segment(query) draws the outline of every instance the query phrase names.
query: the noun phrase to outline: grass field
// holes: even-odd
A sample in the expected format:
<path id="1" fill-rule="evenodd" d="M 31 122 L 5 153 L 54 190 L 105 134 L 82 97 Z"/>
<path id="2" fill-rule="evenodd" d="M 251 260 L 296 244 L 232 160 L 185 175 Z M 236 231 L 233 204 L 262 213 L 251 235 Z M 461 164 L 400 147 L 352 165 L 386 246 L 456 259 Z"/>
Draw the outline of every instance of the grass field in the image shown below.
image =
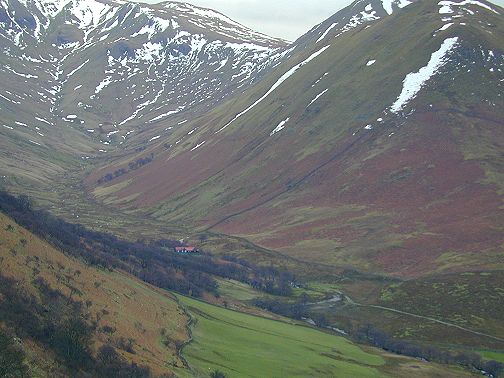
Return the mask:
<path id="1" fill-rule="evenodd" d="M 326 377 L 342 376 L 351 377 L 376 377 L 385 376 L 376 368 L 385 364 L 385 360 L 380 356 L 365 351 L 343 338 L 324 333 L 308 327 L 287 324 L 282 322 L 269 320 L 220 308 L 195 300 L 180 296 L 181 301 L 195 317 L 196 323 L 193 332 L 193 340 L 182 352 L 196 372 L 202 376 L 207 376 L 209 372 L 218 369 L 234 377 L 307 377 L 311 376 Z"/>
<path id="2" fill-rule="evenodd" d="M 193 317 L 192 340 L 182 351 L 192 370 L 192 376 L 185 370 L 180 372 L 181 376 L 208 377 L 212 371 L 219 370 L 227 374 L 229 378 L 244 377 L 403 377 L 449 377 L 456 378 L 473 376 L 462 369 L 425 362 L 401 356 L 392 355 L 377 349 L 356 345 L 344 338 L 319 331 L 313 328 L 271 320 L 225 309 L 179 295 L 180 301 Z"/>
<path id="3" fill-rule="evenodd" d="M 485 359 L 494 360 L 499 362 L 504 363 L 504 350 L 499 352 L 495 351 L 481 350 L 474 350 L 478 353 Z"/>
<path id="4" fill-rule="evenodd" d="M 264 294 L 252 288 L 251 286 L 237 281 L 232 280 L 218 279 L 219 288 L 219 292 L 223 297 L 227 297 L 242 301 L 248 301 L 264 295 Z"/>

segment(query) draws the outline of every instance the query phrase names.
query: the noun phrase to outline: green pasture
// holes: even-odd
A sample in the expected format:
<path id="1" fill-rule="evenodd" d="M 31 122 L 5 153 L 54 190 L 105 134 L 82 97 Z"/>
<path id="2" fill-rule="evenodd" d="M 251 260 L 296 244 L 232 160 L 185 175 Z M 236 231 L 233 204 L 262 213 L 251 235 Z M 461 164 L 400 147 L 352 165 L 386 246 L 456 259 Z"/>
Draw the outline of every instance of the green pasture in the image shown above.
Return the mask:
<path id="1" fill-rule="evenodd" d="M 183 350 L 183 354 L 198 376 L 209 376 L 212 371 L 219 370 L 231 377 L 376 377 L 385 376 L 376 369 L 385 364 L 384 358 L 366 352 L 346 339 L 310 328 L 257 317 L 221 308 L 202 302 L 184 297 L 179 297 L 180 301 L 194 317 L 193 330 L 193 340 Z"/>

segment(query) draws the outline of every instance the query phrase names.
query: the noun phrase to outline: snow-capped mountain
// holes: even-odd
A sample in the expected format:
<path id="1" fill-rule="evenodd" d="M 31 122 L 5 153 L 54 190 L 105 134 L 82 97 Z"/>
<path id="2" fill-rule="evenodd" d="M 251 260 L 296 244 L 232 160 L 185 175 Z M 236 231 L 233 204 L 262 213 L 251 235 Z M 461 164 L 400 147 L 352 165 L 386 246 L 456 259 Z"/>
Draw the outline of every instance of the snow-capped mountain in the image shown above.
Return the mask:
<path id="1" fill-rule="evenodd" d="M 110 145 L 121 144 L 140 127 L 148 127 L 172 117 L 183 122 L 183 113 L 194 113 L 206 111 L 233 94 L 256 82 L 268 69 L 280 60 L 286 48 L 286 42 L 257 33 L 214 11 L 179 2 L 167 2 L 157 5 L 136 4 L 124 1 L 92 0 L 1 0 L 0 5 L 0 46 L 2 50 L 0 78 L 3 84 L 0 93 L 1 121 L 8 130 L 24 134 L 25 138 L 38 145 L 51 145 L 51 137 L 58 134 L 52 128 L 62 125 L 72 126 L 78 134 L 87 133 L 90 140 L 103 146 L 99 150 L 106 151 Z M 86 139 L 86 136 L 76 135 L 70 139 Z M 87 153 L 98 152 L 97 146 Z"/>
<path id="2" fill-rule="evenodd" d="M 333 38 L 336 38 L 348 32 L 370 27 L 370 23 L 391 15 L 396 11 L 411 4 L 418 0 L 371 0 L 367 1 L 356 1 L 347 7 L 315 26 L 295 43 L 299 46 L 309 45 L 314 42 L 319 42 L 328 41 Z"/>
<path id="3" fill-rule="evenodd" d="M 115 201 L 119 206 L 132 209 L 144 208 L 147 213 L 160 219 L 246 237 L 258 244 L 303 259 L 332 264 L 336 261 L 360 269 L 410 276 L 429 273 L 448 249 L 457 257 L 474 250 L 486 250 L 490 257 L 463 256 L 474 266 L 487 263 L 504 242 L 503 233 L 497 234 L 497 228 L 504 227 L 502 212 L 502 176 L 504 140 L 504 10 L 484 1 L 425 0 L 414 2 L 385 2 L 368 0 L 356 2 L 313 29 L 295 43 L 288 55 L 262 79 L 243 93 L 199 118 L 192 119 L 169 135 L 161 134 L 149 144 L 147 151 L 158 156 L 153 163 L 105 182 L 98 180 L 106 174 L 125 167 L 127 160 L 118 160 L 89 176 L 86 182 L 90 190 L 102 193 L 100 200 Z"/>
<path id="4" fill-rule="evenodd" d="M 148 214 L 163 221 L 245 236 L 257 243 L 301 258 L 315 257 L 326 265 L 334 262 L 332 253 L 351 267 L 408 276 L 429 272 L 435 261 L 448 249 L 460 254 L 475 248 L 492 252 L 504 243 L 503 234 L 496 231 L 502 225 L 502 166 L 504 102 L 504 10 L 487 2 L 474 0 L 357 1 L 316 26 L 292 45 L 254 32 L 213 11 L 178 3 L 164 3 L 154 6 L 115 1 L 20 2 L 3 0 L 1 13 L 0 100 L 0 171 L 15 186 L 22 180 L 39 181 L 71 171 L 75 175 L 87 175 L 84 184 L 88 194 L 99 201 Z M 307 257 L 302 242 L 315 241 Z M 407 260 L 401 253 L 413 250 Z M 473 266 L 481 263 L 470 257 Z"/>
<path id="5" fill-rule="evenodd" d="M 183 237 L 200 241 L 214 253 L 230 255 L 265 266 L 302 267 L 295 274 L 308 275 L 329 292 L 363 293 L 359 302 L 393 310 L 380 324 L 389 324 L 405 314 L 405 322 L 392 334 L 442 342 L 450 349 L 462 339 L 466 349 L 481 350 L 480 336 L 496 335 L 503 329 L 497 289 L 502 286 L 504 231 L 504 9 L 484 0 L 359 0 L 317 25 L 292 44 L 256 33 L 218 13 L 182 3 L 167 2 L 151 6 L 116 0 L 0 0 L 0 187 L 38 198 L 38 203 L 74 221 L 112 232 L 158 238 L 175 231 Z M 341 314 L 347 328 L 356 330 L 354 319 L 368 319 L 370 308 L 344 301 L 327 315 Z M 455 326 L 438 333 L 432 320 L 445 319 Z M 423 314 L 425 321 L 412 328 L 412 314 Z M 499 340 L 491 336 L 493 349 Z"/>

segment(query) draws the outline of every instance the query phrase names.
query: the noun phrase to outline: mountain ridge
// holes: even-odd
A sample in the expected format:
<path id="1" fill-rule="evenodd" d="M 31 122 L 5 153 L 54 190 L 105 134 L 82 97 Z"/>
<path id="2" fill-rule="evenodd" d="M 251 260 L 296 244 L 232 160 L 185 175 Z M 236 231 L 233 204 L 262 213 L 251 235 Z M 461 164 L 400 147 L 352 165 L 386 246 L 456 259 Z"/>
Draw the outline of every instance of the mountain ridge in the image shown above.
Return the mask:
<path id="1" fill-rule="evenodd" d="M 244 97 L 235 97 L 225 109 L 218 109 L 205 120 L 188 125 L 189 135 L 179 134 L 174 140 L 186 140 L 145 169 L 125 176 L 128 185 L 101 197 L 127 208 L 152 208 L 147 212 L 155 217 L 184 224 L 195 223 L 204 229 L 214 224 L 220 232 L 244 236 L 264 246 L 303 257 L 303 247 L 292 242 L 310 239 L 317 246 L 317 258 L 329 262 L 327 250 L 348 250 L 340 261 L 349 264 L 362 250 L 352 256 L 349 243 L 362 244 L 355 237 L 343 243 L 341 224 L 324 232 L 322 241 L 308 231 L 339 219 L 342 210 L 355 219 L 369 211 L 380 225 L 380 231 L 371 236 L 375 257 L 399 265 L 408 260 L 398 254 L 413 239 L 426 237 L 413 224 L 408 231 L 393 231 L 398 217 L 407 217 L 415 211 L 399 191 L 396 204 L 387 192 L 386 185 L 402 186 L 414 177 L 421 181 L 424 168 L 401 165 L 391 156 L 379 163 L 391 167 L 389 172 L 381 170 L 380 185 L 367 182 L 360 187 L 355 179 L 343 174 L 352 166 L 375 164 L 393 147 L 399 153 L 402 148 L 396 139 L 408 146 L 416 140 L 402 140 L 410 134 L 433 145 L 429 122 L 452 125 L 451 117 L 466 125 L 500 119 L 501 85 L 480 87 L 481 93 L 472 97 L 464 87 L 478 75 L 485 84 L 502 74 L 502 46 L 498 43 L 503 27 L 490 30 L 488 25 L 497 25 L 498 9 L 484 3 L 463 4 L 423 1 L 409 5 L 400 11 L 338 35 L 336 27 L 327 33 L 332 42 L 331 46 L 322 38 L 327 30 L 325 26 L 311 36 L 311 49 L 303 48 L 278 70 L 246 93 Z M 478 159 L 466 160 L 467 153 L 460 150 L 468 143 L 439 128 L 435 132 L 450 149 L 446 150 L 445 160 L 469 169 L 476 190 L 487 191 L 492 204 L 488 209 L 498 209 L 501 200 L 492 183 L 480 185 L 486 175 L 493 177 L 500 158 L 492 154 L 494 168 Z M 443 149 L 431 152 L 431 166 L 439 168 L 431 182 L 445 188 Z M 417 260 L 397 269 L 404 274 L 426 274 L 434 265 L 426 259 L 419 265 Z M 303 231 L 281 235 L 286 212 L 302 219 Z M 340 187 L 329 175 L 329 167 L 354 188 L 352 193 L 342 187 L 339 195 L 327 183 Z M 326 217 L 326 221 L 317 221 L 318 213 L 292 201 L 323 204 L 318 211 Z M 499 239 L 486 225 L 479 232 L 493 242 L 480 244 L 486 249 Z M 412 154 L 405 158 L 415 165 L 422 165 L 420 150 L 412 145 Z M 370 46 L 378 35 L 386 47 L 381 52 Z M 364 101 L 357 105 L 337 87 L 343 88 Z M 387 96 L 378 96 L 361 88 L 371 88 L 370 81 Z M 94 189 L 96 174 L 85 181 L 99 198 L 101 189 Z M 464 183 L 461 175 L 451 182 L 450 192 Z M 420 194 L 425 207 L 434 196 Z M 370 257 L 368 252 L 357 265 L 366 266 Z M 440 257 L 446 242 L 435 242 Z M 477 104 L 478 96 L 492 98 L 485 104 Z M 362 177 L 375 175 L 361 167 Z M 399 46 L 409 53 L 409 58 L 398 52 Z M 402 207 L 396 215 L 386 209 Z M 408 189 L 417 193 L 424 184 Z M 402 28 L 406 31 L 400 37 L 394 31 Z M 353 52 L 350 41 L 360 44 Z M 390 64 L 398 64 L 396 72 L 390 70 Z M 365 187 L 374 187 L 379 198 Z M 415 19 L 414 26 L 405 26 L 410 19 Z M 344 199 L 336 207 L 334 198 Z M 437 99 L 435 108 L 428 96 Z M 185 168 L 183 175 L 177 173 L 180 166 Z M 490 210 L 497 219 L 499 210 Z M 162 177 L 176 178 L 167 183 Z M 470 67 L 477 60 L 477 71 Z M 375 52 L 361 54 L 367 48 Z M 294 99 L 293 93 L 304 93 Z M 374 110 L 366 114 L 366 106 Z M 494 130 L 497 144 L 499 132 Z M 477 130 L 468 126 L 468 133 Z M 370 147 L 375 153 L 365 152 Z M 373 202 L 384 202 L 377 207 Z"/>
<path id="2" fill-rule="evenodd" d="M 5 150 L 17 150 L 19 144 L 27 145 L 26 150 L 36 149 L 30 163 L 23 166 L 22 178 L 27 183 L 43 180 L 37 173 L 43 166 L 36 162 L 42 154 L 51 174 L 64 168 L 80 166 L 82 160 L 95 159 L 126 144 L 139 133 L 151 134 L 141 138 L 133 150 L 157 135 L 154 127 L 165 133 L 171 131 L 158 123 L 168 118 L 174 119 L 173 125 L 184 122 L 184 113 L 201 113 L 257 80 L 284 55 L 286 43 L 254 32 L 216 12 L 182 3 L 166 2 L 162 5 L 150 6 L 118 1 L 29 1 L 21 2 L 4 0 L 0 3 L 1 43 L 4 53 L 0 74 L 4 87 L 2 93 L 2 131 L 5 136 Z M 10 156 L 6 154 L 7 165 L 15 164 Z M 51 156 L 55 150 L 62 156 Z"/>
<path id="3" fill-rule="evenodd" d="M 240 63 L 250 70 L 240 95 L 223 96 L 217 100 L 211 86 L 206 89 L 211 96 L 201 101 L 206 105 L 163 105 L 168 86 L 164 82 L 157 91 L 149 87 L 159 85 L 158 74 L 139 85 L 142 93 L 125 114 L 114 112 L 108 115 L 109 121 L 99 123 L 80 115 L 97 116 L 92 106 L 62 116 L 62 121 L 68 128 L 52 127 L 63 139 L 63 150 L 72 150 L 73 160 L 58 156 L 57 161 L 71 161 L 73 170 L 86 168 L 89 158 L 102 166 L 85 179 L 86 190 L 100 201 L 182 226 L 191 225 L 246 237 L 263 246 L 302 257 L 302 242 L 317 241 L 317 257 L 328 263 L 332 260 L 324 250 L 343 251 L 342 264 L 367 266 L 370 256 L 355 238 L 361 230 L 348 240 L 346 234 L 360 214 L 379 221 L 380 229 L 371 234 L 373 259 L 386 271 L 383 264 L 398 264 L 396 275 L 425 274 L 435 265 L 428 259 L 419 264 L 401 266 L 403 245 L 410 245 L 409 239 L 426 238 L 413 224 L 403 230 L 394 223 L 409 218 L 403 211 L 415 212 L 399 192 L 399 202 L 389 202 L 386 186 L 394 183 L 400 186 L 426 169 L 397 165 L 380 180 L 387 184 L 365 183 L 361 189 L 358 179 L 344 175 L 346 170 L 361 166 L 359 177 L 370 175 L 363 167 L 399 146 L 395 141 L 411 134 L 430 141 L 431 136 L 423 133 L 432 121 L 450 125 L 455 119 L 474 128 L 478 122 L 492 122 L 498 126 L 501 85 L 481 87 L 480 97 L 494 98 L 478 105 L 465 87 L 475 76 L 470 67 L 477 60 L 481 83 L 501 74 L 502 48 L 499 43 L 499 7 L 476 1 L 458 3 L 443 1 L 401 2 L 357 1 L 314 28 L 292 45 L 265 51 L 263 63 Z M 455 143 L 453 134 L 439 134 L 454 155 L 444 160 L 469 169 L 474 184 L 489 196 L 487 206 L 499 207 L 498 186 L 499 158 L 492 148 L 483 154 L 460 150 L 469 148 L 463 137 Z M 99 50 L 106 75 L 89 97 L 99 102 L 108 91 L 118 92 L 113 77 L 125 75 L 144 58 L 148 60 L 147 78 L 160 62 L 144 51 L 139 55 L 120 39 Z M 117 7 L 121 11 L 101 23 L 106 30 L 89 34 L 91 39 L 109 35 L 108 27 L 139 12 L 140 6 L 126 3 Z M 154 46 L 159 20 L 135 25 L 132 38 L 148 35 L 143 48 Z M 286 210 L 271 210 L 270 205 L 278 206 L 277 201 L 296 204 L 285 209 L 297 218 L 301 214 L 299 225 L 281 225 Z M 43 139 L 46 133 L 39 126 L 32 128 L 21 119 L 3 125 L 9 132 L 30 129 Z M 318 213 L 322 215 L 322 224 L 331 224 L 344 213 L 350 217 L 344 226 L 336 221 L 320 238 L 309 230 L 320 222 Z M 83 74 L 90 57 L 69 71 L 57 69 L 65 78 L 63 84 Z M 328 174 L 329 166 L 347 181 L 335 194 L 328 184 L 340 187 Z M 499 240 L 482 220 L 485 237 L 493 242 L 480 244 L 487 250 Z M 90 51 L 86 37 L 81 35 L 74 50 Z M 444 242 L 434 242 L 437 252 L 430 258 L 439 259 L 443 254 Z M 189 62 L 189 66 L 214 67 L 218 62 Z M 415 155 L 405 158 L 412 163 L 424 153 L 412 146 Z M 315 204 L 314 211 L 298 204 L 309 199 Z M 443 187 L 443 177 L 436 173 L 431 182 Z M 191 13 L 196 9 L 188 5 L 173 5 Z M 425 207 L 434 196 L 420 194 Z M 463 177 L 457 177 L 450 190 L 457 190 Z M 251 227 L 247 219 L 251 215 L 261 221 Z M 426 213 L 418 217 L 429 224 L 433 218 Z M 431 156 L 441 160 L 444 152 L 431 151 Z M 384 95 L 376 96 L 370 88 L 381 88 Z M 38 140 L 28 139 L 37 148 L 45 148 Z M 25 83 L 35 79 L 33 73 L 26 73 Z M 112 106 L 125 103 L 118 95 Z M 52 126 L 46 118 L 37 116 L 38 121 Z M 57 163 L 47 169 L 59 171 L 62 167 Z M 367 186 L 374 187 L 380 198 L 367 190 Z M 66 52 L 68 39 L 59 39 Z M 66 59 L 82 59 L 69 52 Z M 75 104 L 75 97 L 59 100 Z M 234 67 L 240 74 L 244 68 L 237 63 Z M 75 154 L 75 139 L 82 150 Z M 194 97 L 195 91 L 189 90 L 184 96 Z M 373 40 L 382 45 L 381 51 L 373 45 Z M 163 3 L 160 8 L 167 9 L 171 3 Z M 291 97 L 301 89 L 303 96 Z M 434 161 L 427 166 L 444 166 Z M 145 74 L 138 66 L 132 71 Z M 263 80 L 255 70 L 264 71 Z M 357 107 L 351 96 L 360 99 Z M 304 230 L 286 238 L 294 230 Z M 438 105 L 432 106 L 431 93 Z M 408 129 L 407 124 L 423 125 Z M 88 128 L 91 121 L 99 127 Z M 391 166 L 386 159 L 379 164 Z M 205 83 L 205 76 L 195 82 Z M 227 62 L 216 70 L 230 66 Z M 398 36 L 394 30 L 405 30 Z M 414 19 L 414 27 L 406 25 Z M 417 191 L 422 185 L 408 189 Z"/>

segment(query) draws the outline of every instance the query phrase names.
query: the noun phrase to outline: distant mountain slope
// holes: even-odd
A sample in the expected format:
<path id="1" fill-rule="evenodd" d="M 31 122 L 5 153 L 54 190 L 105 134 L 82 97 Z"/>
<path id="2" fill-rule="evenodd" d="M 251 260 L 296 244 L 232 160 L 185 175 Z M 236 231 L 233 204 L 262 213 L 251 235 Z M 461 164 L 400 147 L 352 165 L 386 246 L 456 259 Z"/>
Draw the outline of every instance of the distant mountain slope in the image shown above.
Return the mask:
<path id="1" fill-rule="evenodd" d="M 120 161 L 88 177 L 87 184 L 98 197 L 128 208 L 147 208 L 152 216 L 172 222 L 191 224 L 249 238 L 261 245 L 279 250 L 301 259 L 413 277 L 431 272 L 502 266 L 503 227 L 502 192 L 504 102 L 503 97 L 504 36 L 503 9 L 485 2 L 457 2 L 427 0 L 414 3 L 357 2 L 334 16 L 297 41 L 293 55 L 247 92 L 202 117 L 188 122 L 186 127 L 156 141 L 158 145 L 149 149 L 158 156 L 152 164 L 114 179 L 103 188 L 95 188 L 100 177 L 125 165 Z"/>
<path id="2" fill-rule="evenodd" d="M 1 0 L 0 5 L 0 48 L 3 52 L 0 58 L 0 130 L 6 163 L 20 165 L 20 159 L 14 160 L 11 154 L 21 151 L 29 157 L 34 156 L 17 175 L 29 180 L 43 180 L 36 174 L 47 169 L 46 177 L 78 165 L 80 161 L 99 157 L 119 146 L 128 147 L 130 139 L 138 138 L 133 150 L 157 135 L 172 132 L 164 124 L 168 119 L 172 128 L 197 114 L 208 110 L 255 82 L 284 55 L 288 43 L 255 32 L 214 11 L 176 2 L 166 2 L 152 6 L 121 1 L 95 0 Z"/>
<path id="3" fill-rule="evenodd" d="M 368 27 L 369 23 L 380 19 L 392 14 L 396 11 L 409 5 L 417 0 L 370 0 L 368 1 L 355 1 L 349 6 L 343 9 L 321 23 L 317 25 L 295 42 L 300 46 L 307 46 L 315 42 L 316 43 L 338 37 L 351 30 L 363 26 Z"/>

